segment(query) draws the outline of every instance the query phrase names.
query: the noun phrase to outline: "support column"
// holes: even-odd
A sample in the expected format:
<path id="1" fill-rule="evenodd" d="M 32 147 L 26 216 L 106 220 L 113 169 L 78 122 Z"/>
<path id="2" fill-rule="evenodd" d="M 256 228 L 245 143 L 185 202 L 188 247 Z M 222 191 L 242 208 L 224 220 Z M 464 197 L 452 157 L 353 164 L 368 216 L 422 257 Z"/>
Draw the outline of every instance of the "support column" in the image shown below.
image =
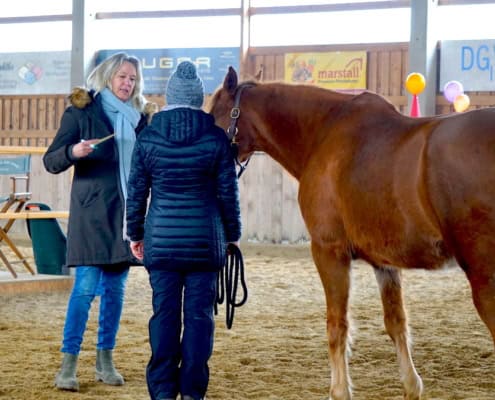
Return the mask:
<path id="1" fill-rule="evenodd" d="M 413 0 L 411 3 L 411 33 L 409 47 L 409 69 L 408 73 L 417 72 L 424 75 L 426 82 L 426 89 L 419 95 L 421 115 L 424 116 L 436 114 L 437 70 L 437 38 L 434 34 L 435 20 L 436 12 L 438 4 L 438 0 Z M 410 94 L 408 97 L 408 108 L 411 108 L 413 98 Z"/>
<path id="2" fill-rule="evenodd" d="M 250 4 L 250 0 L 241 0 L 241 14 L 240 51 L 240 69 L 239 74 L 241 79 L 246 79 L 247 71 L 249 70 L 248 65 L 248 53 L 250 45 L 250 18 L 249 14 Z"/>
<path id="3" fill-rule="evenodd" d="M 90 48 L 89 32 L 93 32 L 90 27 L 96 16 L 90 10 L 90 0 L 72 0 L 72 40 L 71 63 L 71 89 L 76 86 L 83 86 L 89 73 L 93 67 L 94 61 L 94 49 Z"/>

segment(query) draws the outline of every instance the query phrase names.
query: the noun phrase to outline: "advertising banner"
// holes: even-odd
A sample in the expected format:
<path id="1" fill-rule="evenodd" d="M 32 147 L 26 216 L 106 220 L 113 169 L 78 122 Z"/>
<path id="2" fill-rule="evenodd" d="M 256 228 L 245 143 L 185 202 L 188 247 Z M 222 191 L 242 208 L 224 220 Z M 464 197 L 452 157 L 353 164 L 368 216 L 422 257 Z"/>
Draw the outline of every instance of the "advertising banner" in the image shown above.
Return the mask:
<path id="1" fill-rule="evenodd" d="M 446 83 L 450 81 L 458 81 L 463 85 L 464 91 L 495 91 L 495 40 L 464 40 L 460 41 L 441 41 L 439 91 L 443 92 Z"/>
<path id="2" fill-rule="evenodd" d="M 297 83 L 312 84 L 329 89 L 349 92 L 353 92 L 365 90 L 367 86 L 366 78 L 367 62 L 367 53 L 364 51 L 357 51 L 353 52 L 338 52 L 316 53 L 287 53 L 285 56 L 285 81 L 291 83 Z"/>
<path id="3" fill-rule="evenodd" d="M 36 52 L 14 53 L 0 53 L 0 95 L 49 94 L 65 94 L 69 92 L 70 88 L 70 83 L 71 51 L 56 51 L 54 52 Z"/>
<path id="4" fill-rule="evenodd" d="M 133 49 L 111 50 L 102 50 L 98 52 L 96 59 L 96 64 L 98 64 L 111 55 L 123 51 L 140 59 L 143 68 L 144 84 L 144 94 L 165 94 L 166 87 L 168 80 L 180 62 L 187 60 L 193 62 L 196 66 L 199 74 L 203 81 L 206 94 L 211 94 L 221 85 L 230 65 L 239 71 L 240 50 L 236 46 L 235 48 L 198 48 L 176 49 Z"/>

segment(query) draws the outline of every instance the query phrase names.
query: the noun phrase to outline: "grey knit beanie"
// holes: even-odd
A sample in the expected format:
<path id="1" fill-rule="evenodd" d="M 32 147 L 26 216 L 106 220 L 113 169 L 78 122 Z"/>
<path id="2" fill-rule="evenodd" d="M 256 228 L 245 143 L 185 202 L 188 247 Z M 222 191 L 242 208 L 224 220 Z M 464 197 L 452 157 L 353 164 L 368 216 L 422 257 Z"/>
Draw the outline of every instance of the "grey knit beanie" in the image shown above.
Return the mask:
<path id="1" fill-rule="evenodd" d="M 204 93 L 203 83 L 201 79 L 197 74 L 196 68 L 194 64 L 188 61 L 183 61 L 178 65 L 176 70 L 169 79 L 166 91 L 166 99 L 167 105 L 186 105 L 199 108 L 203 105 Z"/>

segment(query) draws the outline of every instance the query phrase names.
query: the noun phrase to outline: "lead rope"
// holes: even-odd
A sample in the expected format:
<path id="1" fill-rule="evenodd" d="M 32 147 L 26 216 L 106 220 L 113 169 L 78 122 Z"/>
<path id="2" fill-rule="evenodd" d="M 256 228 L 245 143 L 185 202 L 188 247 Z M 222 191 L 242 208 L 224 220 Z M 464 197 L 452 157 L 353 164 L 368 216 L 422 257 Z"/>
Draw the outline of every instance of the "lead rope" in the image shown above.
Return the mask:
<path id="1" fill-rule="evenodd" d="M 218 314 L 218 308 L 217 304 L 222 304 L 225 300 L 226 308 L 226 325 L 228 329 L 231 329 L 234 320 L 235 308 L 243 305 L 247 301 L 248 291 L 245 279 L 243 257 L 239 247 L 233 244 L 229 244 L 227 248 L 227 255 L 224 267 L 219 271 L 217 279 L 217 296 L 215 306 L 215 315 Z M 239 282 L 242 287 L 243 293 L 242 299 L 238 302 L 236 302 L 237 292 Z"/>

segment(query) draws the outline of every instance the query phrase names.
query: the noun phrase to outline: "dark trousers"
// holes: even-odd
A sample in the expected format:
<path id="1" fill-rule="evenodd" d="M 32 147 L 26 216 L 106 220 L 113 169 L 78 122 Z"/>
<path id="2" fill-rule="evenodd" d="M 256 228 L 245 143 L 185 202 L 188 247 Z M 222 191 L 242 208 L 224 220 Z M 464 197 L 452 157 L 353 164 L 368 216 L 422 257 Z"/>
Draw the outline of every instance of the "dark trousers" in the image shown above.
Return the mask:
<path id="1" fill-rule="evenodd" d="M 149 392 L 152 400 L 157 400 L 163 398 L 174 398 L 179 394 L 188 395 L 196 400 L 204 397 L 207 390 L 209 379 L 208 361 L 212 353 L 214 338 L 214 306 L 216 295 L 217 272 L 178 272 L 150 270 L 150 282 L 153 294 L 152 300 L 153 308 L 153 314 L 149 322 L 149 335 L 152 354 L 146 370 L 146 375 Z"/>

